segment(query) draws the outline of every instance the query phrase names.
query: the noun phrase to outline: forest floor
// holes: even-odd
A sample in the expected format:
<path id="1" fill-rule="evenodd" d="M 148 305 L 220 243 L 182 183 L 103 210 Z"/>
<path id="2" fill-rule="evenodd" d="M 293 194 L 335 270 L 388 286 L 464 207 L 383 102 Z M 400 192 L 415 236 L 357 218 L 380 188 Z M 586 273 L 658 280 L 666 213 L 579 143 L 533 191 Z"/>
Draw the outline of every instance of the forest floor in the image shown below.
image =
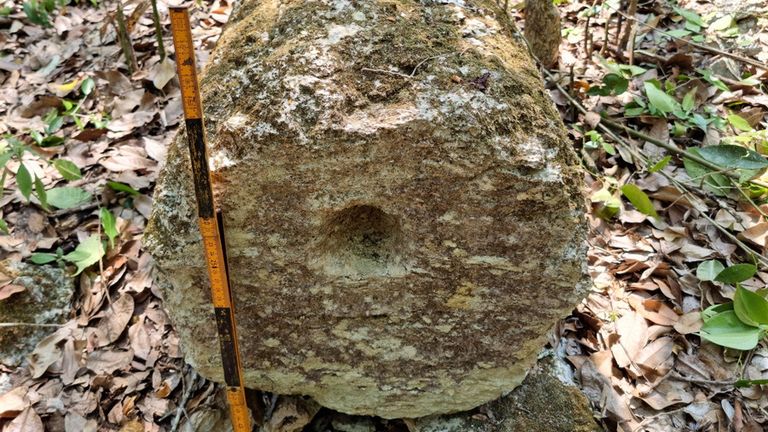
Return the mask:
<path id="1" fill-rule="evenodd" d="M 768 354 L 760 325 L 768 325 L 768 304 L 761 295 L 768 281 L 765 253 L 768 240 L 768 177 L 762 176 L 768 151 L 767 114 L 768 4 L 757 2 L 642 1 L 633 15 L 616 0 L 585 2 L 564 0 L 559 6 L 563 35 L 558 66 L 544 71 L 545 81 L 584 165 L 591 204 L 589 268 L 594 284 L 588 298 L 555 329 L 585 391 L 607 431 L 761 431 L 768 427 L 768 401 L 758 380 L 768 379 Z M 152 204 L 152 191 L 168 145 L 182 117 L 174 63 L 159 53 L 149 0 L 131 0 L 122 4 L 136 60 L 132 72 L 121 51 L 115 2 L 61 6 L 53 2 L 6 2 L 0 4 L 0 161 L 4 167 L 0 222 L 0 256 L 6 260 L 73 265 L 80 271 L 71 319 L 38 344 L 25 367 L 0 369 L 0 426 L 3 431 L 219 431 L 227 421 L 219 388 L 184 365 L 177 337 L 163 309 L 161 296 L 152 280 L 153 260 L 141 249 L 141 238 Z M 232 10 L 226 0 L 195 5 L 191 18 L 199 63 L 204 64 Z M 158 2 L 166 51 L 172 53 L 166 3 Z M 0 279 L 0 302 L 19 294 L 19 286 Z M 520 26 L 524 26 L 521 11 L 511 10 Z M 283 415 L 302 416 L 285 405 Z M 391 424 L 392 430 L 405 430 L 405 424 Z M 274 409 L 275 398 L 263 402 Z"/>

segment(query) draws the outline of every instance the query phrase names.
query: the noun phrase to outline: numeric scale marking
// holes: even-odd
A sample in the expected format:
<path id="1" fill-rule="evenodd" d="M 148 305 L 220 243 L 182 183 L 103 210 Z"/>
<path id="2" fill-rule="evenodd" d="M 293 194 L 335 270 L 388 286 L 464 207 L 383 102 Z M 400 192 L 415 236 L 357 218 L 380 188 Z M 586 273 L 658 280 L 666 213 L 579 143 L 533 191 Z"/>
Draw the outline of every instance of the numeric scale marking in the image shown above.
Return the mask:
<path id="1" fill-rule="evenodd" d="M 227 395 L 234 432 L 251 432 L 251 423 L 246 401 L 244 384 L 242 380 L 243 371 L 236 329 L 235 314 L 229 282 L 221 212 L 216 212 L 208 161 L 203 120 L 202 105 L 197 77 L 194 48 L 187 8 L 170 8 L 171 26 L 176 57 L 177 72 L 180 83 L 187 138 L 189 146 L 198 208 L 198 221 L 203 240 L 207 269 L 209 275 L 212 301 L 215 313 Z"/>

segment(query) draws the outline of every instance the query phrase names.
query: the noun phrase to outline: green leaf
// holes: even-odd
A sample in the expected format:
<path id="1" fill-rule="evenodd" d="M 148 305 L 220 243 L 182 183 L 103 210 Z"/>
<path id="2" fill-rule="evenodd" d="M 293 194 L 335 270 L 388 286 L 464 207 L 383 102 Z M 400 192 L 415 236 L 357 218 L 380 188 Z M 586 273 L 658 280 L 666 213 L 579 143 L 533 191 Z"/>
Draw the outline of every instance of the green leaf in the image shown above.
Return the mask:
<path id="1" fill-rule="evenodd" d="M 705 321 L 700 333 L 701 337 L 715 344 L 729 348 L 741 350 L 750 350 L 756 347 L 761 335 L 761 330 L 756 327 L 748 326 L 740 320 L 734 311 L 726 311 L 718 314 Z"/>
<path id="2" fill-rule="evenodd" d="M 723 304 L 713 305 L 702 311 L 701 316 L 703 321 L 707 321 L 716 315 L 723 312 L 729 311 L 733 311 L 733 302 L 728 302 Z"/>
<path id="3" fill-rule="evenodd" d="M 58 258 L 56 254 L 46 253 L 33 253 L 30 257 L 30 261 L 36 264 L 44 264 L 49 263 L 54 261 Z"/>
<path id="4" fill-rule="evenodd" d="M 703 183 L 704 187 L 717 195 L 722 196 L 726 195 L 727 191 L 730 186 L 730 181 L 722 174 L 714 172 L 709 168 L 694 161 L 688 158 L 684 158 L 683 161 L 685 169 L 689 177 L 698 183 Z M 689 152 L 697 156 L 701 156 L 699 148 L 689 148 Z"/>
<path id="5" fill-rule="evenodd" d="M 609 73 L 604 76 L 602 81 L 604 85 L 600 86 L 592 86 L 587 92 L 587 94 L 592 95 L 608 96 L 612 94 L 619 95 L 625 92 L 628 87 L 628 80 L 619 74 L 613 73 Z"/>
<path id="6" fill-rule="evenodd" d="M 39 145 L 41 144 L 43 139 L 42 134 L 38 131 L 34 130 L 29 132 L 30 136 L 35 142 L 36 143 Z"/>
<path id="7" fill-rule="evenodd" d="M 53 206 L 62 209 L 73 208 L 85 204 L 91 200 L 92 195 L 83 189 L 78 187 L 57 187 L 49 190 L 48 193 L 48 203 Z"/>
<path id="8" fill-rule="evenodd" d="M 703 27 L 704 23 L 700 15 L 693 11 L 677 7 L 673 7 L 674 11 L 678 14 L 682 16 L 685 20 L 696 26 Z"/>
<path id="9" fill-rule="evenodd" d="M 65 180 L 76 180 L 81 178 L 82 176 L 80 169 L 72 162 L 68 160 L 62 159 L 57 159 L 53 161 L 53 165 L 62 176 Z"/>
<path id="10" fill-rule="evenodd" d="M 110 248 L 114 248 L 114 239 L 118 236 L 118 232 L 116 228 L 116 219 L 110 210 L 106 208 L 100 208 L 100 220 L 105 233 L 109 239 Z"/>
<path id="11" fill-rule="evenodd" d="M 645 91 L 649 101 L 650 105 L 658 111 L 666 115 L 675 111 L 679 111 L 681 108 L 678 102 L 673 98 L 655 86 L 653 83 L 645 82 L 644 85 Z"/>
<path id="12" fill-rule="evenodd" d="M 695 96 L 697 91 L 695 88 L 687 92 L 683 99 L 682 106 L 683 111 L 687 112 L 691 112 L 695 107 Z"/>
<path id="13" fill-rule="evenodd" d="M 727 85 L 721 80 L 713 75 L 711 71 L 706 69 L 697 69 L 697 72 L 700 73 L 705 80 L 706 81 L 713 85 L 717 88 L 723 91 L 728 91 L 729 89 Z"/>
<path id="14" fill-rule="evenodd" d="M 53 147 L 61 145 L 65 142 L 65 138 L 54 135 L 49 135 L 42 139 L 39 144 L 42 147 Z"/>
<path id="15" fill-rule="evenodd" d="M 691 32 L 687 30 L 683 29 L 673 29 L 675 30 L 667 31 L 666 33 L 673 37 L 684 38 L 692 34 L 691 33 Z"/>
<path id="16" fill-rule="evenodd" d="M 621 189 L 622 194 L 629 199 L 629 201 L 642 213 L 654 217 L 659 217 L 650 199 L 640 188 L 633 184 L 625 184 Z"/>
<path id="17" fill-rule="evenodd" d="M 82 82 L 81 86 L 81 90 L 82 94 L 86 96 L 90 94 L 93 90 L 95 85 L 94 81 L 91 77 L 88 77 Z"/>
<path id="18" fill-rule="evenodd" d="M 26 167 L 22 164 L 20 164 L 16 176 L 16 182 L 22 195 L 23 195 L 28 201 L 33 189 L 33 185 L 32 178 L 29 172 Z"/>
<path id="19" fill-rule="evenodd" d="M 699 154 L 708 161 L 725 168 L 760 169 L 768 167 L 768 159 L 754 151 L 737 145 L 716 145 L 704 147 L 699 150 Z"/>
<path id="20" fill-rule="evenodd" d="M 23 9 L 28 18 L 32 23 L 47 27 L 50 25 L 48 18 L 48 15 L 43 8 L 34 0 L 27 1 L 23 5 Z"/>
<path id="21" fill-rule="evenodd" d="M 609 89 L 611 94 L 619 95 L 625 92 L 628 88 L 628 80 L 621 76 L 616 74 L 607 74 L 603 79 L 605 86 Z"/>
<path id="22" fill-rule="evenodd" d="M 78 245 L 75 250 L 66 255 L 63 256 L 63 259 L 76 265 L 77 269 L 75 276 L 88 267 L 100 261 L 105 252 L 102 245 L 101 240 L 98 235 L 94 234 L 89 237 Z"/>
<path id="23" fill-rule="evenodd" d="M 759 295 L 738 285 L 733 300 L 734 306 L 734 310 L 739 319 L 746 324 L 752 326 L 757 327 L 762 324 L 768 324 L 768 300 Z"/>
<path id="24" fill-rule="evenodd" d="M 35 178 L 34 183 L 35 190 L 35 194 L 40 202 L 42 209 L 49 210 L 47 199 L 47 193 L 44 186 L 42 182 L 39 178 Z"/>
<path id="25" fill-rule="evenodd" d="M 5 223 L 4 219 L 0 218 L 0 232 L 2 232 L 6 234 L 9 234 L 9 229 L 6 222 Z"/>
<path id="26" fill-rule="evenodd" d="M 715 279 L 715 281 L 733 284 L 745 281 L 755 275 L 757 270 L 756 266 L 749 264 L 737 264 L 726 268 L 719 273 Z"/>
<path id="27" fill-rule="evenodd" d="M 118 191 L 119 192 L 126 192 L 132 195 L 138 195 L 141 193 L 128 185 L 122 183 L 111 181 L 107 181 L 107 185 L 114 190 Z"/>
<path id="28" fill-rule="evenodd" d="M 669 162 L 671 161 L 672 157 L 668 155 L 663 158 L 658 162 L 648 169 L 649 173 L 653 173 L 657 172 L 661 170 L 668 165 Z"/>
<path id="29" fill-rule="evenodd" d="M 746 379 L 740 379 L 742 380 L 737 380 L 734 384 L 735 388 L 740 388 L 749 387 L 755 385 L 764 385 L 768 384 L 768 379 L 756 379 L 752 380 Z"/>
<path id="30" fill-rule="evenodd" d="M 46 134 L 50 135 L 54 133 L 59 130 L 63 126 L 64 118 L 55 113 L 55 115 L 51 117 L 50 121 L 46 122 L 47 126 L 46 127 Z"/>
<path id="31" fill-rule="evenodd" d="M 731 114 L 727 116 L 728 122 L 737 130 L 745 132 L 749 132 L 753 130 L 753 129 L 746 119 L 736 114 Z"/>
<path id="32" fill-rule="evenodd" d="M 735 23 L 734 19 L 732 15 L 726 15 L 712 22 L 708 27 L 709 30 L 716 31 L 722 31 L 727 29 L 734 25 Z"/>
<path id="33" fill-rule="evenodd" d="M 696 276 L 699 280 L 704 281 L 714 281 L 718 274 L 724 270 L 724 265 L 716 260 L 708 260 L 710 261 L 705 261 L 699 264 L 696 271 Z"/>
<path id="34" fill-rule="evenodd" d="M 680 122 L 675 121 L 673 126 L 672 131 L 673 136 L 678 137 L 686 136 L 685 135 L 687 131 L 687 127 L 683 124 Z"/>

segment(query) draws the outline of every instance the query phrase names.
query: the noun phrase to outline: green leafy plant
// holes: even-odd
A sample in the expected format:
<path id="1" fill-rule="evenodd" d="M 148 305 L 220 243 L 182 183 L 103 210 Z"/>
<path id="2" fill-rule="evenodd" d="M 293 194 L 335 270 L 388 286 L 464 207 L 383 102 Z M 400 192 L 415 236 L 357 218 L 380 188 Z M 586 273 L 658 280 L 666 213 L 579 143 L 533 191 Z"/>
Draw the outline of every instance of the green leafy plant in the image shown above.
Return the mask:
<path id="1" fill-rule="evenodd" d="M 697 148 L 692 148 L 688 151 L 721 168 L 717 170 L 710 168 L 688 158 L 684 158 L 684 166 L 689 177 L 702 184 L 705 188 L 718 195 L 724 196 L 733 186 L 725 173 L 730 172 L 737 173 L 741 183 L 745 182 L 759 175 L 768 165 L 768 159 L 755 151 L 739 145 L 722 144 Z"/>
<path id="2" fill-rule="evenodd" d="M 118 231 L 116 227 L 116 219 L 110 210 L 106 208 L 100 208 L 99 216 L 102 228 L 107 237 L 109 242 L 110 248 L 114 248 L 114 239 L 119 235 Z"/>
<path id="3" fill-rule="evenodd" d="M 24 162 L 25 154 L 30 154 L 32 158 L 36 158 L 54 167 L 62 176 L 66 180 L 76 180 L 81 178 L 81 173 L 78 167 L 70 161 L 63 159 L 57 159 L 50 161 L 39 153 L 31 146 L 12 135 L 5 135 L 0 143 L 0 168 L 2 172 L 0 179 L 0 188 L 4 189 L 7 175 L 15 175 L 16 184 L 22 196 L 29 201 L 33 196 L 44 210 L 49 210 L 51 206 L 58 208 L 68 208 L 80 205 L 90 200 L 90 194 L 81 188 L 64 187 L 46 190 L 41 178 L 27 167 Z M 7 167 L 12 160 L 18 163 L 15 174 Z M 71 199 L 75 195 L 79 196 L 77 200 Z"/>
<path id="4" fill-rule="evenodd" d="M 32 23 L 45 27 L 51 27 L 50 16 L 57 8 L 69 4 L 69 0 L 29 0 L 24 2 L 22 7 L 27 17 Z"/>
<path id="5" fill-rule="evenodd" d="M 760 340 L 768 334 L 768 301 L 765 297 L 766 292 L 753 292 L 743 287 L 740 283 L 756 275 L 757 267 L 751 264 L 738 264 L 727 267 L 715 260 L 701 262 L 697 269 L 696 274 L 701 281 L 711 281 L 735 285 L 736 289 L 732 302 L 711 306 L 702 312 L 702 319 L 704 323 L 699 334 L 704 339 L 724 347 L 741 350 L 749 350 L 755 348 Z"/>
<path id="6" fill-rule="evenodd" d="M 62 249 L 58 248 L 54 253 L 40 252 L 33 253 L 30 259 L 33 263 L 40 264 L 45 264 L 53 262 L 57 262 L 62 267 L 68 264 L 73 264 L 76 268 L 74 275 L 77 275 L 87 268 L 99 262 L 108 249 L 114 248 L 115 244 L 115 239 L 119 234 L 117 227 L 115 216 L 106 208 L 99 208 L 99 217 L 103 234 L 107 237 L 105 242 L 99 234 L 93 234 L 83 241 L 70 253 L 64 254 Z"/>
<path id="7" fill-rule="evenodd" d="M 588 95 L 597 95 L 601 96 L 620 95 L 627 91 L 629 82 L 625 77 L 615 73 L 609 73 L 603 76 L 601 86 L 591 86 L 587 92 Z"/>
<path id="8" fill-rule="evenodd" d="M 67 254 L 63 254 L 61 248 L 57 249 L 56 253 L 33 253 L 30 260 L 37 264 L 44 264 L 56 261 L 61 264 L 68 263 L 74 264 L 76 268 L 74 275 L 77 275 L 87 268 L 99 262 L 106 252 L 99 235 L 93 234 L 86 239 L 79 243 L 75 250 Z"/>
<path id="9" fill-rule="evenodd" d="M 606 141 L 604 139 L 601 134 L 594 130 L 591 130 L 584 133 L 584 148 L 589 149 L 596 149 L 601 148 L 610 155 L 616 155 L 616 150 L 614 146 Z"/>
<path id="10" fill-rule="evenodd" d="M 82 106 L 95 87 L 95 83 L 92 78 L 87 77 L 80 83 L 76 80 L 71 83 L 60 86 L 67 92 L 74 90 L 79 83 L 79 90 L 80 96 L 77 100 L 61 99 L 63 110 L 61 111 L 55 108 L 50 110 L 43 119 L 46 125 L 45 132 L 48 135 L 52 135 L 63 126 L 67 118 L 71 118 L 79 130 L 85 129 L 89 124 L 93 124 L 97 128 L 105 128 L 109 119 L 99 113 L 93 114 L 81 114 L 80 110 Z M 44 146 L 59 145 L 61 141 L 54 144 L 45 142 L 46 138 L 42 138 L 40 144 Z"/>
<path id="11" fill-rule="evenodd" d="M 607 176 L 602 179 L 603 185 L 601 189 L 593 193 L 590 198 L 591 202 L 597 205 L 595 212 L 599 217 L 608 220 L 612 218 L 618 214 L 621 208 L 621 203 L 620 194 L 618 186 L 618 182 L 614 177 Z"/>

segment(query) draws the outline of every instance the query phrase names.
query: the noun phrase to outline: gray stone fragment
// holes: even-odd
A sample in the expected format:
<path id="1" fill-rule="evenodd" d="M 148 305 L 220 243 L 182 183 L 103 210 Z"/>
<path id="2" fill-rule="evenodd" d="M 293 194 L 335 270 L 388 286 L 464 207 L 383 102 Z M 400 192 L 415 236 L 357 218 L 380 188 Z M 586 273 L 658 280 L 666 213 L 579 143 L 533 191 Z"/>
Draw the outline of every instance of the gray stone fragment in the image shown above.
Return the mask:
<path id="1" fill-rule="evenodd" d="M 558 115 L 526 50 L 512 36 L 511 24 L 492 1 L 439 2 L 406 0 L 244 1 L 233 14 L 201 80 L 216 197 L 223 210 L 246 385 L 278 394 L 309 395 L 323 406 L 351 414 L 401 418 L 467 410 L 494 399 L 519 385 L 545 341 L 545 333 L 584 295 L 585 227 L 578 164 Z M 205 376 L 222 381 L 222 371 L 191 182 L 186 137 L 182 132 L 170 147 L 145 240 L 167 280 L 164 297 L 189 362 Z"/>
<path id="2" fill-rule="evenodd" d="M 413 432 L 602 432 L 603 430 L 595 420 L 588 400 L 580 391 L 561 371 L 565 368 L 570 374 L 570 366 L 561 363 L 562 359 L 548 356 L 539 361 L 520 386 L 510 394 L 472 411 L 444 416 L 433 416 L 412 420 Z"/>
<path id="3" fill-rule="evenodd" d="M 0 323 L 35 324 L 63 324 L 69 317 L 74 286 L 72 278 L 68 276 L 64 270 L 53 266 L 43 266 L 19 262 L 3 261 L 0 265 L 0 279 L 8 280 L 15 285 L 23 286 L 25 290 L 0 301 Z M 54 332 L 54 328 L 31 325 L 16 325 L 7 327 L 0 327 L 0 363 L 10 367 L 20 366 L 26 356 L 42 338 Z"/>

